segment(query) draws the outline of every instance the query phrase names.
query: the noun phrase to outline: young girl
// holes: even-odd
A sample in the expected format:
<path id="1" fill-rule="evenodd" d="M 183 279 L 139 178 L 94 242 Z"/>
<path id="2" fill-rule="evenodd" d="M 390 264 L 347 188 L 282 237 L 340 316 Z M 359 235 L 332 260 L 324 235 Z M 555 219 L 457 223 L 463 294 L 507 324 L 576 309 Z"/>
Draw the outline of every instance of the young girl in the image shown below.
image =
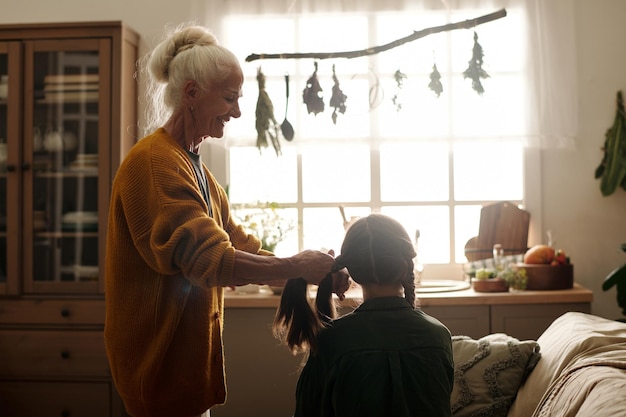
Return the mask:
<path id="1" fill-rule="evenodd" d="M 415 308 L 415 290 L 413 276 L 414 247 L 405 229 L 395 219 L 379 214 L 372 214 L 355 222 L 347 231 L 335 270 L 346 268 L 353 280 L 363 288 L 363 303 L 351 313 L 334 320 L 330 279 L 322 282 L 318 290 L 317 312 L 312 310 L 306 298 L 306 281 L 291 280 L 285 288 L 275 322 L 275 332 L 294 352 L 303 351 L 309 354 L 297 384 L 295 417 L 339 416 L 344 417 L 423 416 L 442 417 L 451 416 L 450 399 L 453 383 L 453 362 L 451 336 L 447 328 L 436 319 Z"/>

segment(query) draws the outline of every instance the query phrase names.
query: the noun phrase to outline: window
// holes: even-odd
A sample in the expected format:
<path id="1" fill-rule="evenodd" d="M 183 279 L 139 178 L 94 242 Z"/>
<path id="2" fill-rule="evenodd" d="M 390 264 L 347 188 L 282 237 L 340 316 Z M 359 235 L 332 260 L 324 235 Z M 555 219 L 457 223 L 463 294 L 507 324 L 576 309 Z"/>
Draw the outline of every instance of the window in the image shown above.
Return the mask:
<path id="1" fill-rule="evenodd" d="M 245 76 L 241 118 L 228 124 L 225 143 L 228 147 L 230 199 L 233 205 L 272 201 L 279 203 L 286 217 L 298 225 L 291 237 L 278 245 L 277 254 L 287 255 L 306 248 L 332 248 L 339 252 L 344 230 L 340 206 L 348 219 L 377 211 L 395 217 L 414 236 L 419 230 L 418 261 L 425 265 L 424 279 L 460 279 L 466 241 L 477 234 L 481 206 L 504 199 L 525 206 L 528 195 L 526 191 L 536 178 L 524 168 L 532 164 L 525 149 L 527 86 L 524 69 L 525 28 L 519 15 L 509 11 L 507 17 L 475 28 L 484 51 L 485 69 L 491 77 L 481 80 L 486 93 L 479 95 L 462 75 L 472 55 L 473 30 L 458 30 L 431 35 L 377 55 L 350 59 L 318 60 L 317 76 L 322 87 L 326 108 L 321 114 L 308 114 L 301 94 L 314 69 L 313 59 L 244 61 L 250 53 L 327 52 L 358 50 L 399 39 L 417 30 L 480 16 L 494 11 L 476 9 L 457 14 L 444 11 L 330 14 L 280 15 L 230 15 L 223 20 L 223 42 L 241 58 Z M 266 89 L 272 101 L 278 124 L 285 118 L 285 73 L 291 76 L 287 118 L 297 132 L 292 142 L 281 138 L 282 156 L 277 156 L 271 146 L 260 152 L 256 147 L 255 112 L 258 90 L 256 77 L 259 67 L 266 78 Z M 334 65 L 341 90 L 347 95 L 347 110 L 333 123 L 329 106 Z M 440 72 L 443 91 L 439 98 L 428 86 L 434 63 Z M 398 71 L 406 75 L 400 86 L 394 76 Z M 255 36 L 241 36 L 241 27 Z"/>

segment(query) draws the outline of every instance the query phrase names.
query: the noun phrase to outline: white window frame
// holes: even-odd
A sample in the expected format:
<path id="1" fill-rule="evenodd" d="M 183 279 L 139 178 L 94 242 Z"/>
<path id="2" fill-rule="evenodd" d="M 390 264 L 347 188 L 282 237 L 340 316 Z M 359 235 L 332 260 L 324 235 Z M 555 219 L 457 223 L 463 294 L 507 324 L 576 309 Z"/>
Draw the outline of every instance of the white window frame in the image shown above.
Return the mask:
<path id="1" fill-rule="evenodd" d="M 541 165 L 540 150 L 532 148 L 526 148 L 524 152 L 524 196 L 522 200 L 513 202 L 519 204 L 532 213 L 529 241 L 541 241 L 540 231 L 542 230 L 541 211 Z M 298 198 L 296 202 L 281 203 L 282 207 L 298 210 L 298 219 L 302 219 L 304 209 L 315 207 L 336 207 L 342 205 L 347 208 L 368 206 L 373 211 L 378 211 L 389 203 L 380 201 L 379 163 L 373 150 L 371 161 L 371 185 L 372 189 L 370 202 L 348 203 L 339 201 L 330 203 L 305 203 L 302 198 L 302 156 L 298 151 Z M 242 144 L 241 138 L 235 139 L 227 138 L 225 143 L 214 144 L 206 148 L 203 155 L 211 170 L 222 184 L 229 185 L 229 177 L 230 165 L 228 152 L 230 147 Z M 450 235 L 450 251 L 452 258 L 450 264 L 442 264 L 426 265 L 426 279 L 463 279 L 462 268 L 454 259 L 455 247 L 454 233 L 451 228 Z M 493 201 L 474 201 L 470 202 L 440 201 L 438 205 L 448 205 L 452 211 L 455 205 L 473 204 L 486 204 Z M 301 93 L 298 89 L 292 90 L 290 106 L 303 106 L 302 102 L 295 102 Z M 304 71 L 297 75 L 292 75 L 292 85 L 302 85 L 301 79 L 307 77 L 308 73 Z M 301 223 L 299 223 L 298 250 L 304 249 Z M 276 112 L 277 120 L 282 121 L 283 109 L 278 106 Z M 296 139 L 295 143 L 284 145 L 299 147 L 305 145 L 300 143 Z M 245 86 L 256 81 L 248 77 L 244 86 L 245 94 Z M 370 138 L 372 144 L 375 149 L 379 141 Z M 407 205 L 420 205 L 414 202 L 406 202 Z M 328 110 L 323 114 L 328 117 Z M 297 76 L 301 78 L 299 84 Z M 449 181 L 453 181 L 452 174 Z M 245 145 L 253 143 L 249 141 Z"/>

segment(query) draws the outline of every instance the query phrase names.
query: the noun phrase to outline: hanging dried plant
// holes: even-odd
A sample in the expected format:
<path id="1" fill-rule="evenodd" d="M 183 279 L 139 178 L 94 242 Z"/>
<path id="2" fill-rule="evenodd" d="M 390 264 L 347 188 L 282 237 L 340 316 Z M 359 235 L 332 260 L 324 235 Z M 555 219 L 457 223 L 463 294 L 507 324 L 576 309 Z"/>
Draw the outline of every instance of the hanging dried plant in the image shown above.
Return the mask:
<path id="1" fill-rule="evenodd" d="M 398 69 L 394 74 L 394 79 L 396 83 L 396 91 L 393 97 L 392 96 L 392 101 L 396 108 L 396 111 L 400 111 L 402 107 L 402 104 L 399 97 L 400 93 L 402 89 L 404 80 L 408 77 Z"/>
<path id="2" fill-rule="evenodd" d="M 330 101 L 330 106 L 334 108 L 332 115 L 332 119 L 334 124 L 336 124 L 337 118 L 337 112 L 344 114 L 346 110 L 346 104 L 345 104 L 347 97 L 340 88 L 338 78 L 337 80 L 335 69 L 335 65 L 333 65 L 332 68 L 334 84 L 332 88 L 332 95 Z"/>
<path id="3" fill-rule="evenodd" d="M 281 148 L 278 139 L 278 134 L 280 127 L 275 118 L 273 104 L 265 88 L 265 76 L 259 67 L 257 73 L 257 78 L 259 90 L 259 94 L 257 102 L 256 111 L 257 149 L 261 150 L 268 147 L 268 137 L 272 144 L 277 155 L 281 155 Z"/>
<path id="4" fill-rule="evenodd" d="M 316 61 L 314 64 L 314 71 L 310 78 L 307 80 L 306 87 L 303 91 L 303 100 L 307 108 L 308 114 L 312 113 L 315 115 L 324 111 L 323 91 L 321 87 L 317 77 L 318 64 Z"/>
<path id="5" fill-rule="evenodd" d="M 443 87 L 441 81 L 440 83 L 441 76 L 437 68 L 436 64 L 433 64 L 432 71 L 430 75 L 430 82 L 427 86 L 435 93 L 437 97 L 440 97 L 440 95 L 443 91 Z"/>
<path id="6" fill-rule="evenodd" d="M 478 35 L 474 30 L 474 41 L 472 58 L 469 62 L 469 66 L 463 73 L 464 78 L 470 78 L 472 81 L 472 87 L 480 96 L 485 92 L 480 79 L 490 78 L 486 71 L 482 68 L 483 62 L 483 51 L 482 47 L 478 42 Z"/>

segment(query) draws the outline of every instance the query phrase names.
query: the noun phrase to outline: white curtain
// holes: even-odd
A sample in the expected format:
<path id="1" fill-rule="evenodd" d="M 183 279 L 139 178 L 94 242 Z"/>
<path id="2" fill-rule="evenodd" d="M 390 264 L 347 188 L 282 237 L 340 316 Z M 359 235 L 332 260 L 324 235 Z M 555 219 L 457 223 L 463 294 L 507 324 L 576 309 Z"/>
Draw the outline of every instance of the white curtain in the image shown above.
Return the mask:
<path id="1" fill-rule="evenodd" d="M 532 147 L 549 148 L 574 147 L 578 129 L 578 111 L 575 25 L 573 0 L 371 0 L 198 0 L 199 9 L 205 10 L 205 23 L 215 31 L 219 37 L 221 19 L 231 14 L 278 14 L 295 15 L 309 13 L 343 13 L 369 11 L 389 11 L 398 10 L 417 13 L 421 10 L 461 11 L 465 8 L 490 8 L 494 11 L 504 8 L 508 10 L 521 12 L 526 19 L 527 35 L 527 49 L 519 54 L 525 54 L 529 87 L 526 124 L 527 144 Z M 241 36 L 255 36 L 241 28 Z M 284 51 L 289 52 L 311 52 L 307 51 Z"/>

